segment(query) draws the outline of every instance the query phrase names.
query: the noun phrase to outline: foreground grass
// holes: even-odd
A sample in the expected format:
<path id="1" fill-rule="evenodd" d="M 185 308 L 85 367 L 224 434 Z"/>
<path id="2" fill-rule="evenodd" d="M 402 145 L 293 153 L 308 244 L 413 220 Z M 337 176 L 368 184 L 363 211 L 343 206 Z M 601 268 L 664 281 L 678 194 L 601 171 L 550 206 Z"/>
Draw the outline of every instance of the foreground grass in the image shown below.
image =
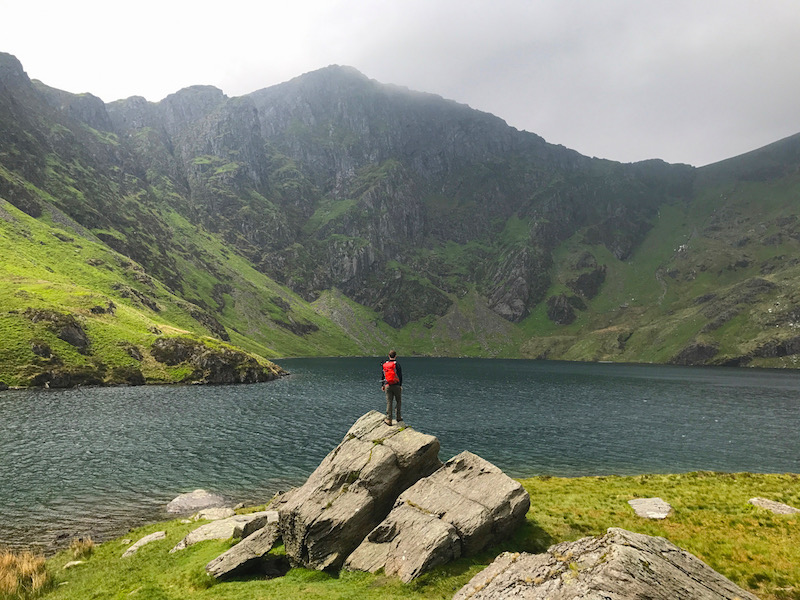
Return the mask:
<path id="1" fill-rule="evenodd" d="M 4 549 L 0 554 L 0 600 L 25 600 L 39 596 L 52 584 L 52 577 L 47 571 L 44 557 L 27 552 L 16 553 Z"/>
<path id="2" fill-rule="evenodd" d="M 205 575 L 203 565 L 231 546 L 231 542 L 205 542 L 171 555 L 167 553 L 195 524 L 189 525 L 174 521 L 137 529 L 125 537 L 134 541 L 154 531 L 165 530 L 168 538 L 143 547 L 137 554 L 124 560 L 119 557 L 129 544 L 117 539 L 98 546 L 84 564 L 64 570 L 63 565 L 74 558 L 68 550 L 48 560 L 48 569 L 56 576 L 56 588 L 44 597 L 55 599 L 197 599 L 260 600 L 300 598 L 315 599 L 448 599 L 502 550 L 541 552 L 551 544 L 601 534 L 613 526 L 664 537 L 692 553 L 736 583 L 765 600 L 800 600 L 800 519 L 798 515 L 778 516 L 748 504 L 748 500 L 757 495 L 800 507 L 800 475 L 774 475 L 693 473 L 678 475 L 652 475 L 632 477 L 532 478 L 521 481 L 532 497 L 527 520 L 515 538 L 476 557 L 462 559 L 406 585 L 388 576 L 343 572 L 337 576 L 301 569 L 292 569 L 287 576 L 272 580 L 252 579 L 218 583 Z M 665 521 L 649 521 L 636 517 L 626 501 L 634 498 L 659 496 L 671 504 L 675 512 Z"/>

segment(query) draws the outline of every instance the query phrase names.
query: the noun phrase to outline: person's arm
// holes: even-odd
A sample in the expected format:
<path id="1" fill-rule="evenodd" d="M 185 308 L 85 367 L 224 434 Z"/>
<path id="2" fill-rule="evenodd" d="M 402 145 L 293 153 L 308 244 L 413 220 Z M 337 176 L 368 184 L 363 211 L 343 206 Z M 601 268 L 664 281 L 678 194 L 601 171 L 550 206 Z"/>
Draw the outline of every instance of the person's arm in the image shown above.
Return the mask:
<path id="1" fill-rule="evenodd" d="M 403 380 L 402 371 L 401 367 L 399 363 L 396 363 L 396 370 L 398 377 L 399 381 L 399 385 L 403 386 L 402 385 Z"/>

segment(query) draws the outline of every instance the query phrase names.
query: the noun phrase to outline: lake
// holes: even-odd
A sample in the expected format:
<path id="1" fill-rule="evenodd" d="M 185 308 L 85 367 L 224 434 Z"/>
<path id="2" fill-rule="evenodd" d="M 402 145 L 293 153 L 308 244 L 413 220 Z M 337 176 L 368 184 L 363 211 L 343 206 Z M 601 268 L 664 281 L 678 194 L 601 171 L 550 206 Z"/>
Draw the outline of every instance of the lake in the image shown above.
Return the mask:
<path id="1" fill-rule="evenodd" d="M 385 399 L 379 387 L 380 359 L 294 359 L 277 361 L 293 375 L 271 383 L 234 386 L 158 386 L 0 392 L 0 545 L 49 547 L 88 533 L 97 541 L 122 534 L 130 527 L 167 517 L 163 506 L 178 494 L 201 487 L 222 494 L 233 502 L 262 503 L 276 492 L 302 483 L 327 453 L 338 444 L 354 421 L 370 409 L 385 410 Z M 468 448 L 515 477 L 547 475 L 567 476 L 705 471 L 800 472 L 800 373 L 791 371 L 509 360 L 400 358 L 404 373 L 403 412 L 406 424 L 440 439 L 442 461 Z"/>

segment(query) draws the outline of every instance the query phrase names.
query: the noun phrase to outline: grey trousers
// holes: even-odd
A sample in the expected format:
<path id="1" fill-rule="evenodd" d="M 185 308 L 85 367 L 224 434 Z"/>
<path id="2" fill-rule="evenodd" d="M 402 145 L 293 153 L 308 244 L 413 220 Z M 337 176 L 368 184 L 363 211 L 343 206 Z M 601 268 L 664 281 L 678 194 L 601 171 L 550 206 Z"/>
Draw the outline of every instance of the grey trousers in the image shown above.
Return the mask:
<path id="1" fill-rule="evenodd" d="M 396 402 L 396 409 L 397 421 L 402 421 L 401 412 L 401 400 L 402 386 L 398 384 L 394 384 L 386 386 L 385 390 L 387 402 L 387 416 L 388 420 L 392 420 L 392 406 L 393 398 Z"/>

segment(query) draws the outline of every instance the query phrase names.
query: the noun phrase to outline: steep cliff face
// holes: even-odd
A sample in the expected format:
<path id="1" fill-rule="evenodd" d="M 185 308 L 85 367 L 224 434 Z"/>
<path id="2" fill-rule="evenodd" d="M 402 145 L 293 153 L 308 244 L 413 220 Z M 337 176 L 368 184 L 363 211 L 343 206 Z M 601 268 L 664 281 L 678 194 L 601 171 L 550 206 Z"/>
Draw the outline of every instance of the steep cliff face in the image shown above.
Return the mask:
<path id="1" fill-rule="evenodd" d="M 92 96 L 76 96 L 39 86 L 50 104 L 88 127 L 117 136 L 120 148 L 117 160 L 138 177 L 146 193 L 172 197 L 171 205 L 188 219 L 222 235 L 264 271 L 311 300 L 332 287 L 378 311 L 394 326 L 403 326 L 425 312 L 441 316 L 453 302 L 449 289 L 436 283 L 449 276 L 429 254 L 450 243 L 463 247 L 478 242 L 488 248 L 488 267 L 462 271 L 463 281 L 485 292 L 491 308 L 508 320 L 519 322 L 542 300 L 550 282 L 551 252 L 559 244 L 585 227 L 587 242 L 606 245 L 618 259 L 627 257 L 647 232 L 659 204 L 689 194 L 692 170 L 662 163 L 622 165 L 589 158 L 510 127 L 499 118 L 432 95 L 380 84 L 347 67 L 332 66 L 241 98 L 229 98 L 211 86 L 188 87 L 154 104 L 135 97 L 110 104 L 105 111 Z M 137 244 L 110 238 L 108 242 L 136 259 L 154 265 Z M 512 218 L 525 227 L 509 246 L 495 243 Z"/>
<path id="2" fill-rule="evenodd" d="M 0 196 L 30 216 L 59 223 L 138 262 L 147 274 L 193 305 L 192 318 L 215 336 L 256 336 L 263 345 L 280 331 L 309 340 L 331 324 L 315 320 L 292 291 L 305 301 L 323 300 L 325 315 L 334 315 L 342 294 L 353 303 L 341 308 L 350 315 L 358 304 L 369 309 L 359 317 L 391 338 L 399 328 L 419 343 L 428 336 L 441 337 L 425 351 L 445 347 L 443 335 L 458 341 L 451 351 L 485 352 L 496 331 L 507 332 L 499 352 L 511 355 L 637 359 L 636 352 L 654 352 L 655 360 L 746 361 L 773 351 L 741 347 L 724 359 L 725 336 L 748 306 L 779 294 L 778 273 L 789 267 L 776 253 L 792 253 L 796 237 L 787 207 L 752 201 L 759 194 L 792 199 L 800 145 L 792 138 L 768 150 L 701 170 L 656 160 L 625 164 L 588 157 L 509 126 L 499 118 L 442 98 L 372 81 L 352 68 L 332 66 L 236 99 L 211 86 L 192 86 L 153 103 L 137 96 L 105 105 L 91 94 L 69 94 L 29 80 L 16 58 L 0 53 Z M 716 285 L 741 285 L 760 274 L 776 286 L 733 305 L 719 298 L 695 303 Z M 666 329 L 682 340 L 659 345 L 639 336 L 651 323 L 654 340 Z M 290 290 L 262 289 L 251 278 L 282 283 Z M 694 330 L 675 316 L 683 310 L 698 320 Z M 750 191 L 749 186 L 772 185 L 767 192 Z M 243 277 L 241 270 L 254 268 L 260 273 Z"/>
<path id="3" fill-rule="evenodd" d="M 451 242 L 462 245 L 481 240 L 494 247 L 493 272 L 469 280 L 486 291 L 499 315 L 518 322 L 540 301 L 548 285 L 549 252 L 581 228 L 593 224 L 594 243 L 604 243 L 619 257 L 629 254 L 647 231 L 657 206 L 668 199 L 689 195 L 693 170 L 659 163 L 625 166 L 589 159 L 562 147 L 550 145 L 538 136 L 508 127 L 501 119 L 431 95 L 379 84 L 350 68 L 333 66 L 249 95 L 257 106 L 264 139 L 299 165 L 338 212 L 322 228 L 304 227 L 312 244 L 320 241 L 330 268 L 327 281 L 354 298 L 393 316 L 392 321 L 404 324 L 411 318 L 406 310 L 389 308 L 399 293 L 399 304 L 418 294 L 418 289 L 404 293 L 405 284 L 393 293 L 358 292 L 368 277 L 389 280 L 387 266 L 393 260 L 409 265 L 421 249 Z M 529 232 L 512 250 L 502 250 L 492 243 L 512 217 L 527 221 Z M 349 244 L 330 240 L 333 235 L 350 237 Z M 442 272 L 421 273 L 430 280 L 441 278 Z"/>

